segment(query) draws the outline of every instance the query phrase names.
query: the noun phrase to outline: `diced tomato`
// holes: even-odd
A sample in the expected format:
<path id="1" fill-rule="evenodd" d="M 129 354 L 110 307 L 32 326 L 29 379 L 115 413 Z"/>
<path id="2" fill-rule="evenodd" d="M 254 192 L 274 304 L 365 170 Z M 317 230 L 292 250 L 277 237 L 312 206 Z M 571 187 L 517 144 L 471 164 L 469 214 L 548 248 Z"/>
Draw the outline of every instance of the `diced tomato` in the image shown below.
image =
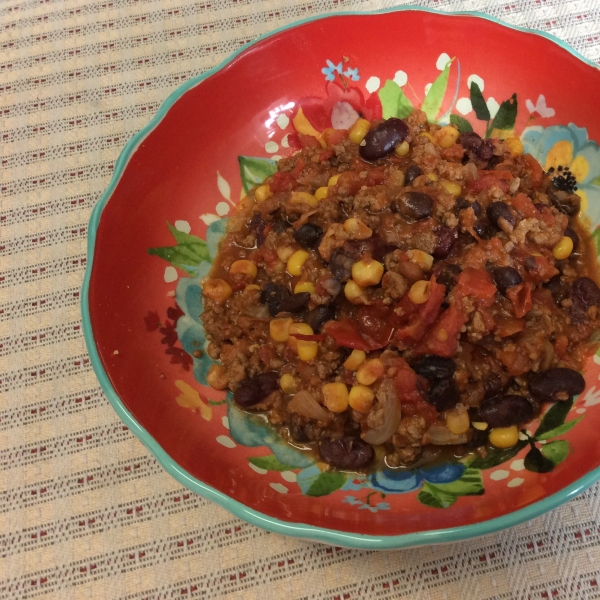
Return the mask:
<path id="1" fill-rule="evenodd" d="M 272 266 L 279 262 L 279 258 L 275 250 L 267 248 L 264 244 L 260 251 L 260 252 L 264 261 L 267 266 Z"/>
<path id="2" fill-rule="evenodd" d="M 298 340 L 307 341 L 311 341 L 324 342 L 327 338 L 327 334 L 304 334 L 294 333 L 292 336 Z"/>
<path id="3" fill-rule="evenodd" d="M 530 177 L 533 187 L 536 188 L 540 186 L 542 182 L 543 178 L 543 170 L 541 166 L 537 160 L 533 156 L 529 154 L 524 154 L 523 158 L 526 162 L 530 172 Z"/>
<path id="4" fill-rule="evenodd" d="M 320 153 L 318 158 L 320 162 L 324 162 L 329 160 L 334 154 L 334 151 L 331 149 L 325 149 Z"/>
<path id="5" fill-rule="evenodd" d="M 563 358 L 566 355 L 569 343 L 569 338 L 565 335 L 558 335 L 554 345 L 554 350 L 556 354 L 559 358 Z"/>
<path id="6" fill-rule="evenodd" d="M 512 199 L 512 204 L 514 208 L 526 218 L 538 218 L 540 214 L 529 197 L 522 193 L 518 193 L 516 197 Z"/>
<path id="7" fill-rule="evenodd" d="M 517 318 L 521 318 L 525 316 L 532 307 L 532 295 L 530 286 L 526 283 L 522 283 L 518 285 L 510 288 L 505 293 L 510 300 L 513 306 L 513 312 Z"/>
<path id="8" fill-rule="evenodd" d="M 526 324 L 524 319 L 498 317 L 496 320 L 496 324 L 495 333 L 502 338 L 511 336 L 524 330 Z"/>
<path id="9" fill-rule="evenodd" d="M 439 414 L 437 410 L 433 406 L 423 399 L 422 398 L 413 403 L 405 402 L 402 407 L 402 414 L 408 416 L 422 416 L 425 420 L 428 427 L 438 420 Z"/>
<path id="10" fill-rule="evenodd" d="M 363 306 L 359 309 L 357 317 L 357 325 L 361 334 L 370 337 L 378 343 L 387 344 L 393 335 L 394 325 L 390 319 L 390 315 L 392 311 L 391 307 L 378 303 L 367 306 Z"/>
<path id="11" fill-rule="evenodd" d="M 301 157 L 299 158 L 298 158 L 294 167 L 290 173 L 294 178 L 298 177 L 306 165 L 306 161 Z"/>
<path id="12" fill-rule="evenodd" d="M 487 307 L 491 306 L 494 302 L 495 296 L 497 289 L 493 282 L 489 273 L 484 269 L 467 268 L 460 273 L 457 280 L 457 284 L 455 288 L 455 294 L 459 296 L 470 296 L 479 301 L 482 306 Z"/>
<path id="13" fill-rule="evenodd" d="M 470 191 L 476 194 L 493 187 L 498 187 L 505 193 L 509 193 L 509 186 L 505 180 L 490 176 L 485 176 L 475 180 L 471 180 L 466 183 L 466 188 Z"/>
<path id="14" fill-rule="evenodd" d="M 358 192 L 364 183 L 362 179 L 359 176 L 358 172 L 354 171 L 346 171 L 341 174 L 334 188 L 344 195 L 354 196 Z"/>
<path id="15" fill-rule="evenodd" d="M 380 168 L 368 169 L 366 177 L 364 181 L 364 185 L 371 187 L 376 185 L 380 185 L 384 180 L 385 176 L 385 171 L 383 167 L 378 167 Z"/>
<path id="16" fill-rule="evenodd" d="M 343 141 L 348 135 L 348 131 L 343 129 L 339 129 L 327 128 L 322 133 L 322 138 L 325 142 L 328 147 L 331 147 L 336 145 Z"/>
<path id="17" fill-rule="evenodd" d="M 510 181 L 513 177 L 513 175 L 510 171 L 506 170 L 479 170 L 478 173 L 480 177 L 490 177 L 506 181 Z"/>
<path id="18" fill-rule="evenodd" d="M 531 367 L 531 362 L 524 349 L 511 343 L 510 348 L 502 349 L 498 354 L 499 359 L 507 369 L 510 375 L 515 376 L 520 376 L 527 372 Z"/>
<path id="19" fill-rule="evenodd" d="M 417 354 L 432 354 L 445 357 L 452 357 L 456 353 L 458 337 L 463 326 L 466 322 L 467 318 L 461 310 L 455 306 L 451 306 L 444 311 L 437 322 L 416 350 Z"/>
<path id="20" fill-rule="evenodd" d="M 537 288 L 532 293 L 532 303 L 544 308 L 550 312 L 554 311 L 556 306 L 553 299 L 551 292 L 546 288 Z"/>
<path id="21" fill-rule="evenodd" d="M 361 350 L 367 352 L 383 348 L 387 343 L 380 344 L 371 339 L 367 339 L 361 335 L 355 323 L 348 319 L 340 321 L 330 321 L 324 324 L 324 329 L 326 334 L 333 338 L 339 346 Z"/>
<path id="22" fill-rule="evenodd" d="M 538 219 L 545 223 L 548 227 L 552 227 L 555 223 L 556 219 L 552 212 L 551 208 L 548 206 L 544 206 L 541 210 L 538 216 Z"/>
<path id="23" fill-rule="evenodd" d="M 544 256 L 533 256 L 527 257 L 528 263 L 528 268 L 521 270 L 524 275 L 524 279 L 533 283 L 538 283 L 543 281 L 547 281 L 559 273 L 558 269 Z"/>
<path id="24" fill-rule="evenodd" d="M 455 143 L 448 148 L 440 150 L 440 154 L 443 159 L 447 161 L 454 162 L 460 162 L 464 156 L 465 151 L 462 145 L 457 143 Z"/>
<path id="25" fill-rule="evenodd" d="M 395 382 L 399 399 L 401 403 L 412 402 L 417 402 L 422 397 L 417 384 L 418 380 L 417 375 L 403 359 L 402 362 L 404 364 L 399 364 Z"/>
<path id="26" fill-rule="evenodd" d="M 315 136 L 306 134 L 298 133 L 298 137 L 300 144 L 303 148 L 318 148 L 322 146 L 319 141 Z"/>
<path id="27" fill-rule="evenodd" d="M 400 341 L 410 344 L 418 342 L 424 337 L 428 329 L 436 320 L 445 296 L 446 290 L 445 286 L 437 283 L 434 276 L 429 283 L 429 296 L 426 302 L 421 305 L 414 305 L 408 298 L 408 302 L 413 305 L 412 311 L 416 306 L 417 310 L 410 317 L 407 325 L 397 330 L 396 338 Z"/>
<path id="28" fill-rule="evenodd" d="M 272 192 L 275 193 L 290 191 L 292 191 L 297 185 L 296 179 L 289 172 L 277 171 L 271 177 L 269 181 L 269 186 Z"/>
<path id="29" fill-rule="evenodd" d="M 302 146 L 299 139 L 299 134 L 295 131 L 291 133 L 287 136 L 289 148 L 293 153 L 293 151 L 298 150 L 302 148 Z"/>

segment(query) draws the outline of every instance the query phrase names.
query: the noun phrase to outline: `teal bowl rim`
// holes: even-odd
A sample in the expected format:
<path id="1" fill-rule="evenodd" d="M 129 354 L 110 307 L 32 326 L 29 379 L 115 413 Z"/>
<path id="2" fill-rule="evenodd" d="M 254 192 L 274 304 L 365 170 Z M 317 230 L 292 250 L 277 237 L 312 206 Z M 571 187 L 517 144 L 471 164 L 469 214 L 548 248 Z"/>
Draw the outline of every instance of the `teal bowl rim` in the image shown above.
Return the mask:
<path id="1" fill-rule="evenodd" d="M 343 16 L 366 16 L 391 12 L 418 11 L 451 17 L 460 16 L 477 17 L 520 32 L 529 33 L 548 39 L 592 67 L 599 68 L 563 41 L 547 33 L 511 25 L 478 11 L 446 12 L 412 5 L 372 11 L 347 11 L 310 17 L 276 29 L 245 45 L 218 65 L 184 83 L 167 97 L 151 121 L 128 141 L 117 160 L 111 181 L 94 208 L 90 219 L 87 249 L 87 262 L 82 289 L 82 298 L 81 302 L 84 337 L 93 368 L 103 390 L 118 416 L 155 457 L 164 469 L 180 483 L 197 494 L 220 505 L 236 516 L 254 525 L 275 533 L 346 547 L 365 549 L 392 549 L 438 543 L 454 542 L 487 534 L 516 525 L 536 517 L 566 502 L 587 489 L 600 479 L 600 466 L 555 494 L 509 514 L 470 525 L 391 536 L 376 536 L 329 529 L 301 523 L 283 521 L 250 508 L 199 480 L 183 469 L 171 458 L 126 408 L 114 389 L 100 359 L 93 336 L 89 311 L 89 288 L 93 262 L 96 234 L 102 212 L 115 189 L 131 157 L 146 137 L 161 121 L 175 102 L 189 90 L 223 68 L 256 43 L 287 30 L 317 20 Z"/>

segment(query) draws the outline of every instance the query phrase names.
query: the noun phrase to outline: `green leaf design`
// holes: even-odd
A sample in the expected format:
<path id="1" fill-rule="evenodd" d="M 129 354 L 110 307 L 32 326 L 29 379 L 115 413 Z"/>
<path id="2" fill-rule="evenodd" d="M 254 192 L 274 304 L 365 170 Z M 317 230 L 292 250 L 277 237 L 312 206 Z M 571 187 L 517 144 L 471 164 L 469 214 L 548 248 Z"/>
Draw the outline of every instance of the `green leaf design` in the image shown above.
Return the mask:
<path id="1" fill-rule="evenodd" d="M 570 400 L 557 402 L 547 411 L 534 435 L 535 439 L 544 439 L 540 437 L 546 433 L 556 429 L 563 424 L 567 415 L 571 409 L 574 401 L 571 398 Z"/>
<path id="2" fill-rule="evenodd" d="M 600 227 L 596 228 L 590 237 L 595 245 L 597 255 L 598 254 L 600 254 Z"/>
<path id="3" fill-rule="evenodd" d="M 538 448 L 532 446 L 531 449 L 524 459 L 524 465 L 527 470 L 538 473 L 546 473 L 552 471 L 554 467 L 554 463 L 543 455 Z"/>
<path id="4" fill-rule="evenodd" d="M 458 127 L 460 133 L 465 133 L 472 132 L 473 128 L 469 121 L 459 115 L 455 114 L 450 114 L 450 123 Z"/>
<path id="5" fill-rule="evenodd" d="M 433 83 L 424 100 L 421 109 L 425 112 L 429 122 L 435 122 L 438 113 L 441 107 L 448 83 L 450 68 L 454 58 L 452 58 L 446 65 L 442 72 Z"/>
<path id="6" fill-rule="evenodd" d="M 327 495 L 341 488 L 345 483 L 347 479 L 347 475 L 344 473 L 332 471 L 330 472 L 323 472 L 316 478 L 307 491 L 306 495 L 315 497 Z"/>
<path id="7" fill-rule="evenodd" d="M 591 181 L 592 186 L 593 185 L 600 186 L 600 175 L 599 175 Z"/>
<path id="8" fill-rule="evenodd" d="M 556 428 L 546 432 L 540 435 L 536 435 L 535 438 L 537 440 L 545 440 L 549 439 L 563 435 L 569 431 L 583 419 L 583 416 L 580 417 L 562 424 Z"/>
<path id="9" fill-rule="evenodd" d="M 425 482 L 417 498 L 422 504 L 435 508 L 446 508 L 452 505 L 459 496 L 480 495 L 484 493 L 484 488 L 480 469 L 467 468 L 459 480 L 445 484 L 434 484 Z"/>
<path id="10" fill-rule="evenodd" d="M 476 115 L 477 119 L 485 121 L 489 121 L 491 117 L 490 113 L 484 98 L 482 94 L 481 90 L 476 82 L 472 82 L 470 88 L 470 98 L 473 109 Z"/>
<path id="11" fill-rule="evenodd" d="M 248 193 L 250 189 L 256 185 L 260 184 L 269 176 L 273 174 L 277 171 L 277 164 L 274 160 L 258 157 L 238 156 L 241 180 L 245 192 Z"/>
<path id="12" fill-rule="evenodd" d="M 514 127 L 517 115 L 518 105 L 516 92 L 509 100 L 502 102 L 496 115 L 489 128 L 490 132 L 495 129 L 504 130 L 512 130 Z"/>
<path id="13" fill-rule="evenodd" d="M 247 460 L 252 464 L 260 468 L 270 471 L 287 471 L 292 470 L 296 467 L 289 465 L 283 464 L 273 455 L 270 455 L 262 457 L 252 457 Z"/>
<path id="14" fill-rule="evenodd" d="M 443 490 L 440 486 L 436 486 L 425 481 L 417 497 L 420 503 L 433 508 L 447 508 L 456 502 L 457 496 L 456 494 Z"/>
<path id="15" fill-rule="evenodd" d="M 382 105 L 382 110 L 383 118 L 387 119 L 393 117 L 403 119 L 410 115 L 413 111 L 413 107 L 410 101 L 406 96 L 401 88 L 393 80 L 387 80 L 384 86 L 379 90 L 378 95 Z"/>
<path id="16" fill-rule="evenodd" d="M 559 440 L 543 445 L 541 449 L 542 454 L 556 466 L 566 458 L 569 453 L 569 445 L 567 441 L 563 440 Z"/>
<path id="17" fill-rule="evenodd" d="M 499 465 L 514 457 L 527 445 L 527 441 L 519 441 L 516 446 L 506 449 L 501 449 L 491 448 L 488 453 L 484 458 L 476 458 L 469 464 L 469 468 L 485 470 Z"/>
<path id="18" fill-rule="evenodd" d="M 147 252 L 151 255 L 155 255 L 169 262 L 175 267 L 179 268 L 190 274 L 195 274 L 198 264 L 202 261 L 211 261 L 206 242 L 198 237 L 178 230 L 169 223 L 167 223 L 170 231 L 177 242 L 176 246 L 150 248 Z"/>

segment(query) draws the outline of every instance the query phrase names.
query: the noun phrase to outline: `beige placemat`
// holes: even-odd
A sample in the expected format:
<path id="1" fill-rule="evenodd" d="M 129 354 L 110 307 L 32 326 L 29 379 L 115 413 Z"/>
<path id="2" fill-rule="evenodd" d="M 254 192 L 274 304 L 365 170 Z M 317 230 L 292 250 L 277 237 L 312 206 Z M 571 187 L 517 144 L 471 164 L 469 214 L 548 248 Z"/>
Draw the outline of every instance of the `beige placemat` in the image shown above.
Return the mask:
<path id="1" fill-rule="evenodd" d="M 0 598 L 136 598 L 337 599 L 371 598 L 452 599 L 588 599 L 600 597 L 599 486 L 549 514 L 511 530 L 458 544 L 380 553 L 332 548 L 270 534 L 238 520 L 219 507 L 190 493 L 169 477 L 119 420 L 100 390 L 89 363 L 81 331 L 79 297 L 85 262 L 87 226 L 91 210 L 109 181 L 116 158 L 127 139 L 147 123 L 170 92 L 187 79 L 217 64 L 242 44 L 277 27 L 311 15 L 350 9 L 367 10 L 406 3 L 358 0 L 197 0 L 3 0 L 0 4 L 0 425 L 1 488 L 0 521 Z M 429 0 L 421 5 L 442 10 L 481 10 L 511 23 L 552 32 L 592 60 L 600 60 L 600 5 L 589 0 L 511 0 L 467 1 Z"/>

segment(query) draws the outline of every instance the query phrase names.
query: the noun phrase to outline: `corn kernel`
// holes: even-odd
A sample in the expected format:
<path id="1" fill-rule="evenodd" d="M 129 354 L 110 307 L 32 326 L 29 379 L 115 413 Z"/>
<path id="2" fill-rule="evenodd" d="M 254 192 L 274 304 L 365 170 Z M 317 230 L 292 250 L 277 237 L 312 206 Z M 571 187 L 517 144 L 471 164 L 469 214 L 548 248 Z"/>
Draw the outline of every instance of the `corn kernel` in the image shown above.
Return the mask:
<path id="1" fill-rule="evenodd" d="M 318 205 L 319 201 L 316 197 L 311 194 L 307 192 L 300 192 L 292 192 L 290 200 L 290 204 L 305 204 L 313 207 Z"/>
<path id="2" fill-rule="evenodd" d="M 230 285 L 225 281 L 221 279 L 209 279 L 203 284 L 202 291 L 203 295 L 217 303 L 223 303 L 232 295 L 233 291 Z"/>
<path id="3" fill-rule="evenodd" d="M 509 448 L 514 446 L 518 443 L 519 437 L 518 427 L 515 425 L 508 427 L 498 427 L 491 430 L 489 436 L 490 443 L 498 448 Z"/>
<path id="4" fill-rule="evenodd" d="M 572 238 L 568 236 L 563 236 L 561 240 L 553 247 L 552 252 L 554 256 L 557 260 L 562 260 L 568 258 L 572 252 L 574 246 Z"/>
<path id="5" fill-rule="evenodd" d="M 344 288 L 344 293 L 346 298 L 352 303 L 361 303 L 364 299 L 364 289 L 360 286 L 354 281 L 350 279 L 346 284 Z"/>
<path id="6" fill-rule="evenodd" d="M 375 397 L 374 393 L 369 387 L 362 385 L 357 385 L 352 387 L 349 393 L 348 402 L 352 409 L 362 413 L 368 413 L 373 403 Z"/>
<path id="7" fill-rule="evenodd" d="M 298 356 L 301 360 L 306 362 L 312 360 L 317 357 L 318 351 L 318 343 L 315 341 L 305 341 L 299 340 L 297 347 Z"/>
<path id="8" fill-rule="evenodd" d="M 269 184 L 265 184 L 258 187 L 254 192 L 254 197 L 257 202 L 262 202 L 264 201 L 273 195 L 270 188 Z"/>
<path id="9" fill-rule="evenodd" d="M 213 364 L 210 368 L 206 376 L 206 380 L 210 387 L 214 389 L 221 390 L 225 389 L 228 385 L 228 381 L 227 372 L 226 368 L 222 365 Z"/>
<path id="10" fill-rule="evenodd" d="M 360 365 L 356 373 L 356 379 L 358 383 L 367 386 L 372 384 L 378 379 L 383 376 L 385 371 L 384 366 L 381 360 L 377 358 L 367 360 Z"/>
<path id="11" fill-rule="evenodd" d="M 370 123 L 368 120 L 359 118 L 351 127 L 349 133 L 349 137 L 352 142 L 356 144 L 360 144 L 364 139 L 370 128 Z"/>
<path id="12" fill-rule="evenodd" d="M 259 286 L 255 284 L 248 284 L 244 289 L 244 293 L 249 292 L 253 290 L 260 290 L 260 286 Z"/>
<path id="13" fill-rule="evenodd" d="M 458 405 L 460 406 L 446 412 L 446 425 L 449 430 L 456 435 L 460 435 L 467 432 L 470 425 L 470 421 L 468 413 L 466 409 L 463 405 Z"/>
<path id="14" fill-rule="evenodd" d="M 422 137 L 427 138 L 430 142 L 434 142 L 435 141 L 433 136 L 431 133 L 427 132 L 421 132 L 418 137 Z"/>
<path id="15" fill-rule="evenodd" d="M 245 275 L 253 279 L 257 276 L 257 266 L 254 262 L 247 260 L 237 260 L 232 263 L 229 269 L 229 273 L 232 275 Z"/>
<path id="16" fill-rule="evenodd" d="M 521 141 L 517 138 L 509 138 L 503 141 L 508 149 L 512 157 L 517 157 L 522 155 L 524 151 L 524 147 Z"/>
<path id="17" fill-rule="evenodd" d="M 297 387 L 296 382 L 294 378 L 291 374 L 284 374 L 280 379 L 280 387 L 282 391 L 286 394 L 295 394 Z"/>
<path id="18" fill-rule="evenodd" d="M 474 421 L 470 423 L 473 427 L 474 428 L 481 431 L 485 431 L 488 427 L 488 424 L 484 422 L 478 422 Z"/>
<path id="19" fill-rule="evenodd" d="M 376 285 L 381 281 L 384 271 L 384 265 L 381 263 L 371 258 L 367 258 L 359 261 L 352 266 L 352 277 L 355 282 L 362 287 L 366 287 Z"/>
<path id="20" fill-rule="evenodd" d="M 287 262 L 287 270 L 290 275 L 295 276 L 300 276 L 303 264 L 305 263 L 309 256 L 308 252 L 304 250 L 298 250 L 290 256 Z"/>
<path id="21" fill-rule="evenodd" d="M 336 185 L 339 179 L 341 174 L 338 174 L 331 176 L 328 181 L 328 186 L 330 187 Z"/>
<path id="22" fill-rule="evenodd" d="M 433 256 L 420 250 L 415 249 L 413 250 L 408 250 L 406 254 L 411 262 L 416 264 L 420 266 L 423 271 L 428 271 L 432 268 L 433 264 Z"/>
<path id="23" fill-rule="evenodd" d="M 294 294 L 302 293 L 303 292 L 307 292 L 311 295 L 315 293 L 315 289 L 313 283 L 309 281 L 302 281 L 297 283 L 294 289 Z"/>
<path id="24" fill-rule="evenodd" d="M 327 197 L 328 193 L 328 187 L 326 186 L 322 186 L 324 187 L 320 187 L 316 190 L 314 195 L 317 200 L 320 201 Z"/>
<path id="25" fill-rule="evenodd" d="M 363 363 L 366 359 L 366 354 L 363 350 L 353 349 L 351 353 L 348 357 L 344 363 L 344 367 L 351 371 L 356 371 L 361 363 Z"/>
<path id="26" fill-rule="evenodd" d="M 428 300 L 429 296 L 429 282 L 425 280 L 419 280 L 412 285 L 408 293 L 409 299 L 415 304 L 423 304 Z"/>
<path id="27" fill-rule="evenodd" d="M 348 408 L 349 395 L 347 387 L 344 383 L 338 382 L 333 383 L 329 383 L 322 386 L 323 399 L 323 404 L 331 411 L 337 413 L 342 412 Z"/>
<path id="28" fill-rule="evenodd" d="M 409 143 L 405 140 L 399 144 L 394 148 L 394 152 L 397 156 L 402 157 L 407 155 L 410 149 Z"/>
<path id="29" fill-rule="evenodd" d="M 437 182 L 438 180 L 438 178 L 436 174 L 434 173 L 428 173 L 427 176 L 428 179 L 433 182 Z"/>
<path id="30" fill-rule="evenodd" d="M 294 248 L 286 246 L 282 246 L 282 247 L 277 248 L 276 252 L 280 261 L 286 263 L 294 252 Z"/>
<path id="31" fill-rule="evenodd" d="M 270 335 L 273 340 L 279 342 L 284 342 L 288 341 L 289 337 L 289 331 L 290 327 L 293 323 L 293 318 L 277 318 L 271 320 L 269 325 L 270 329 Z"/>
<path id="32" fill-rule="evenodd" d="M 371 229 L 359 218 L 350 218 L 345 221 L 343 225 L 344 231 L 349 234 L 352 239 L 359 240 L 367 239 L 371 237 L 373 233 Z"/>
<path id="33" fill-rule="evenodd" d="M 440 184 L 447 192 L 451 194 L 455 197 L 459 197 L 462 192 L 462 187 L 457 183 L 443 179 L 440 180 Z"/>
<path id="34" fill-rule="evenodd" d="M 446 149 L 451 147 L 457 140 L 460 134 L 458 130 L 450 125 L 448 125 L 435 132 L 434 136 L 436 141 L 440 147 Z"/>
<path id="35" fill-rule="evenodd" d="M 291 348 L 297 349 L 299 341 L 294 336 L 294 334 L 313 335 L 313 331 L 310 325 L 303 323 L 293 323 L 290 327 L 288 333 L 289 334 L 288 345 Z"/>

